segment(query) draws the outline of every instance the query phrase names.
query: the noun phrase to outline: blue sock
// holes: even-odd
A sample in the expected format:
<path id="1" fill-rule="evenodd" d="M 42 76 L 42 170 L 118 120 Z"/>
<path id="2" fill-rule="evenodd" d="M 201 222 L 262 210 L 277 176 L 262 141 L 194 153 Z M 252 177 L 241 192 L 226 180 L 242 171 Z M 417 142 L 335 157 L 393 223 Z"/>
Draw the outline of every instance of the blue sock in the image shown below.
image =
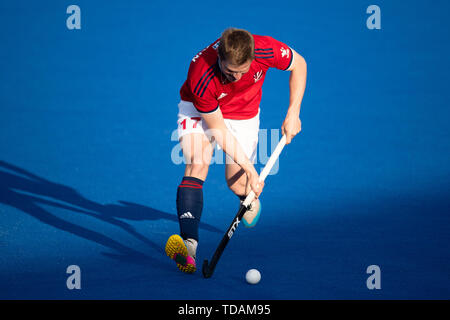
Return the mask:
<path id="1" fill-rule="evenodd" d="M 180 234 L 183 239 L 191 238 L 198 241 L 198 230 L 203 207 L 203 181 L 197 178 L 184 176 L 178 188 L 177 193 L 177 210 L 180 228 Z"/>

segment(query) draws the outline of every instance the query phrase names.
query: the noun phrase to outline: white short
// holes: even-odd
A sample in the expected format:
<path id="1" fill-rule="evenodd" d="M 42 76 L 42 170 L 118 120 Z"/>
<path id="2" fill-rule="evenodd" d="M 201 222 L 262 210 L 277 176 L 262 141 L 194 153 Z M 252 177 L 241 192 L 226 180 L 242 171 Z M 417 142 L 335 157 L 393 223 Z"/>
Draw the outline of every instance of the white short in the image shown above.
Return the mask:
<path id="1" fill-rule="evenodd" d="M 254 163 L 256 159 L 259 127 L 259 111 L 256 116 L 250 119 L 244 120 L 240 120 L 224 119 L 225 124 L 241 146 L 250 161 Z M 179 109 L 177 125 L 178 123 L 178 139 L 185 135 L 193 133 L 203 133 L 210 139 L 212 138 L 208 133 L 208 128 L 206 124 L 202 119 L 201 115 L 194 106 L 193 103 L 181 100 L 178 106 Z"/>

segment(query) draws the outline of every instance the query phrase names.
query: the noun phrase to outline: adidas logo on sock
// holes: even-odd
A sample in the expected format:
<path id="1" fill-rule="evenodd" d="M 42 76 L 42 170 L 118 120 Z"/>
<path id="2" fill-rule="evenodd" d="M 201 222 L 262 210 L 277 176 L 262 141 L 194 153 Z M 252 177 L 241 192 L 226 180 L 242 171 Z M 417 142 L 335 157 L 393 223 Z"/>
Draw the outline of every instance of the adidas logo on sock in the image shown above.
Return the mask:
<path id="1" fill-rule="evenodd" d="M 196 218 L 189 212 L 187 212 L 183 214 L 180 216 L 180 219 L 186 219 L 184 218 L 193 219 Z"/>

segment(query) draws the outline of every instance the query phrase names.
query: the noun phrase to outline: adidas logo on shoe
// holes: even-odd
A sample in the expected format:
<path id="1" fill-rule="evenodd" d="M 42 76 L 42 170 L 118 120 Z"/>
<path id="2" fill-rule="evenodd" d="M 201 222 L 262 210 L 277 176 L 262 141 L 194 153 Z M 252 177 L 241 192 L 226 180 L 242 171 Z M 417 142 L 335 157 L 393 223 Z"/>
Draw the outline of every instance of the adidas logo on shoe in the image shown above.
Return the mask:
<path id="1" fill-rule="evenodd" d="M 187 212 L 183 214 L 180 216 L 180 219 L 187 219 L 185 218 L 191 219 L 195 219 L 195 217 L 189 212 Z"/>

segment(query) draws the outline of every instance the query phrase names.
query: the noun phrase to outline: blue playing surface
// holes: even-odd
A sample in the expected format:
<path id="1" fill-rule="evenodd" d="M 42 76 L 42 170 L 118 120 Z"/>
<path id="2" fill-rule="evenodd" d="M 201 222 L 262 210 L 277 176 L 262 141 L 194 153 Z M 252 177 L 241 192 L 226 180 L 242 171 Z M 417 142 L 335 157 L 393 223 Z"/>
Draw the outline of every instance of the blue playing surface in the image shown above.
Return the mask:
<path id="1" fill-rule="evenodd" d="M 381 30 L 369 30 L 366 26 L 368 1 L 261 1 L 193 2 L 76 0 L 81 10 L 81 30 L 69 30 L 66 25 L 68 1 L 1 1 L 0 5 L 0 299 L 450 299 L 450 89 L 450 29 L 447 22 L 449 1 L 375 1 L 381 9 Z M 230 25 L 282 40 L 304 56 L 308 64 L 308 81 L 301 112 L 302 132 L 281 153 L 278 174 L 269 176 L 261 200 L 263 209 L 258 224 L 250 230 L 240 225 L 225 251 L 212 278 L 204 280 L 200 271 L 193 275 L 182 274 L 163 252 L 168 236 L 178 232 L 175 198 L 185 167 L 173 163 L 171 156 L 177 142 L 170 138 L 176 125 L 178 94 L 193 55 L 213 41 Z M 224 165 L 214 164 L 204 185 L 204 203 L 197 263 L 209 259 L 238 209 L 239 201 L 225 185 Z M 289 102 L 288 73 L 272 69 L 266 79 L 261 107 L 261 129 L 279 129 Z M 68 290 L 66 267 L 77 264 L 81 270 L 81 289 Z M 375 264 L 381 269 L 381 289 L 368 290 L 366 268 Z M 261 271 L 262 279 L 258 285 L 246 285 L 245 272 L 253 267 Z"/>

